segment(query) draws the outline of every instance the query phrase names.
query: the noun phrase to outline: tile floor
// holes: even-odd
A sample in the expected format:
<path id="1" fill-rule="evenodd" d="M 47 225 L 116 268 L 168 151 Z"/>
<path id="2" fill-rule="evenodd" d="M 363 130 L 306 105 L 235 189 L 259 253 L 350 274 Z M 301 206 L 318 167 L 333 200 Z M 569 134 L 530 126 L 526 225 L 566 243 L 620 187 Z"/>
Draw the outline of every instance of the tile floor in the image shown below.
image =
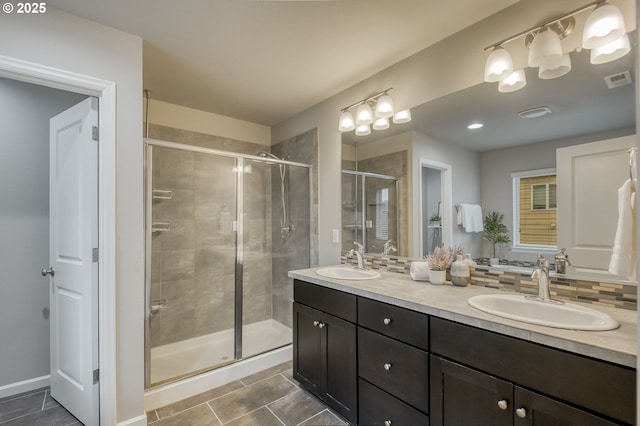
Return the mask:
<path id="1" fill-rule="evenodd" d="M 0 425 L 7 426 L 58 426 L 81 425 L 81 423 L 54 400 L 51 396 L 48 388 L 44 388 L 0 399 Z"/>
<path id="2" fill-rule="evenodd" d="M 347 423 L 320 401 L 305 390 L 301 389 L 293 378 L 291 361 L 274 367 L 195 396 L 148 412 L 148 424 L 156 426 L 201 425 L 261 426 L 328 425 L 346 425 Z"/>

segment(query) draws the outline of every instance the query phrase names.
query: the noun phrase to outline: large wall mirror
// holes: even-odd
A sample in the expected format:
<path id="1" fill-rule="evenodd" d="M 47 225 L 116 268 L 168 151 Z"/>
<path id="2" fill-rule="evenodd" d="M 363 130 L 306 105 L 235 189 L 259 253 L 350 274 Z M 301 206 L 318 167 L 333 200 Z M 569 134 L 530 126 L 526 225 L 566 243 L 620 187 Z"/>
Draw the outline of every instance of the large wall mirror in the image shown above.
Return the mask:
<path id="1" fill-rule="evenodd" d="M 632 52 L 610 63 L 592 65 L 589 50 L 571 51 L 571 71 L 559 78 L 540 79 L 537 68 L 525 68 L 527 87 L 511 93 L 499 93 L 497 83 L 481 83 L 412 108 L 412 121 L 362 137 L 343 132 L 343 252 L 353 248 L 353 241 L 365 239 L 365 252 L 419 258 L 430 252 L 434 245 L 461 245 L 475 258 L 492 257 L 492 248 L 480 232 L 469 232 L 458 223 L 457 209 L 463 204 L 480 205 L 484 215 L 491 211 L 502 213 L 512 242 L 499 246 L 497 256 L 509 260 L 534 261 L 540 252 L 552 261 L 557 250 L 565 248 L 578 265 L 570 270 L 572 275 L 606 276 L 610 279 L 626 279 L 607 275 L 606 270 L 610 254 L 604 246 L 613 244 L 617 220 L 617 189 L 629 176 L 629 147 L 636 146 L 636 90 L 634 81 L 637 49 L 635 26 L 635 5 L 633 0 L 621 0 L 614 3 L 625 13 Z M 591 161 L 573 161 L 594 150 L 601 153 Z M 523 44 L 521 53 L 512 53 L 515 63 L 528 53 Z M 483 122 L 483 128 L 471 130 L 466 126 L 474 122 Z M 480 22 L 468 36 L 473 37 L 483 27 Z M 581 31 L 567 37 L 581 38 Z M 583 24 L 578 16 L 576 28 Z M 540 23 L 530 21 L 529 28 Z"/>

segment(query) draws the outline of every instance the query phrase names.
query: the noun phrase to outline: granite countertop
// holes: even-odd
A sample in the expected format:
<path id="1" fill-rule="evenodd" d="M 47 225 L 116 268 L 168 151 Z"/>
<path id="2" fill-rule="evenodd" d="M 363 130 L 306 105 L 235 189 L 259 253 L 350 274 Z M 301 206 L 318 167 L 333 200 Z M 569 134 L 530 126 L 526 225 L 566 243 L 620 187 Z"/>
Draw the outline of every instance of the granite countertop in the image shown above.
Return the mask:
<path id="1" fill-rule="evenodd" d="M 530 324 L 491 315 L 471 307 L 467 302 L 468 298 L 475 295 L 497 293 L 502 294 L 506 292 L 477 286 L 457 287 L 447 284 L 439 286 L 420 281 L 413 281 L 409 275 L 382 271 L 380 278 L 367 280 L 346 280 L 327 278 L 316 274 L 317 268 L 289 271 L 289 277 L 402 307 L 423 313 L 548 346 L 630 367 L 636 368 L 637 344 L 637 312 L 628 310 L 583 304 L 608 314 L 620 323 L 620 328 L 608 331 L 581 331 L 560 329 Z"/>

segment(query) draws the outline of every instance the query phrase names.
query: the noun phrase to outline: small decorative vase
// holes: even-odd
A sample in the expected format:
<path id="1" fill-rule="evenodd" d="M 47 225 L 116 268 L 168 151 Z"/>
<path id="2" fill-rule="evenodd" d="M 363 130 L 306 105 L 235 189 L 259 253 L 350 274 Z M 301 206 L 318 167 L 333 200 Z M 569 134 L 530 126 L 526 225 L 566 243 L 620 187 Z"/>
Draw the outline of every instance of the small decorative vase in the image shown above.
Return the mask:
<path id="1" fill-rule="evenodd" d="M 446 280 L 446 270 L 430 270 L 429 273 L 429 280 L 431 284 L 438 285 L 443 285 Z"/>
<path id="2" fill-rule="evenodd" d="M 457 259 L 452 263 L 450 272 L 451 276 L 451 281 L 453 285 L 458 286 L 467 286 L 470 282 L 470 270 L 468 265 L 463 258 L 462 255 L 457 255 Z"/>

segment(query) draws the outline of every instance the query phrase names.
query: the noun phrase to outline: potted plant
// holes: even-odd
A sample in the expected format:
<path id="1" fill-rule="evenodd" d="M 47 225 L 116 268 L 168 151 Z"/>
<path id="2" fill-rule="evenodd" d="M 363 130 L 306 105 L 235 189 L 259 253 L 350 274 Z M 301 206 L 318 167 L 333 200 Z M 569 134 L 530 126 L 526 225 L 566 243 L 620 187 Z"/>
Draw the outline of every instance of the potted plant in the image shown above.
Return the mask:
<path id="1" fill-rule="evenodd" d="M 495 211 L 491 211 L 485 217 L 483 223 L 484 227 L 484 231 L 483 235 L 485 239 L 491 243 L 493 248 L 493 255 L 490 261 L 491 265 L 499 264 L 499 260 L 496 255 L 497 244 L 508 244 L 510 241 L 509 233 L 506 226 L 503 222 L 505 215 Z"/>
<path id="2" fill-rule="evenodd" d="M 441 220 L 442 220 L 441 216 L 437 213 L 433 213 L 429 219 L 429 223 L 437 225 L 440 225 Z"/>
<path id="3" fill-rule="evenodd" d="M 453 252 L 449 249 L 445 249 L 444 247 L 436 246 L 433 253 L 425 257 L 429 268 L 429 281 L 433 284 L 440 285 L 444 283 L 446 279 L 446 271 L 450 266 L 454 259 Z"/>

